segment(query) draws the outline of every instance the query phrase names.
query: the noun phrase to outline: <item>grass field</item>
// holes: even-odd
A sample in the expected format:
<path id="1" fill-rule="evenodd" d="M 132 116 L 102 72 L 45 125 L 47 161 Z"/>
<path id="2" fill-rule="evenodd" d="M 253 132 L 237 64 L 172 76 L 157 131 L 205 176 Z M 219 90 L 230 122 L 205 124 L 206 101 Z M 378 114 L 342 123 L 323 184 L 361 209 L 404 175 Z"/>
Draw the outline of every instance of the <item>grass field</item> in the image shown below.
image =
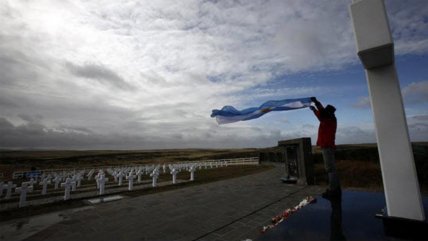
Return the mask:
<path id="1" fill-rule="evenodd" d="M 154 150 L 132 151 L 99 150 L 95 151 L 64 151 L 60 150 L 48 151 L 10 151 L 4 150 L 0 151 L 0 162 L 3 167 L 19 169 L 29 169 L 33 167 L 40 169 L 65 168 L 78 166 L 83 167 L 138 164 L 171 162 L 184 161 L 188 161 L 229 158 L 236 158 L 243 157 L 258 156 L 258 149 L 171 149 L 169 150 Z"/>

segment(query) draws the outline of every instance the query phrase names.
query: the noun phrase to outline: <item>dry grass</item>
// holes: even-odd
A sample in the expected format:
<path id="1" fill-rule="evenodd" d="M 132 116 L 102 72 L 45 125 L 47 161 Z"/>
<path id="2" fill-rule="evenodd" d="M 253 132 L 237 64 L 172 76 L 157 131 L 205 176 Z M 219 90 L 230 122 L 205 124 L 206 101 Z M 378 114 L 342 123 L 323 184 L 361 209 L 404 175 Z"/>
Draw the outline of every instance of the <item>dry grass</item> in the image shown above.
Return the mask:
<path id="1" fill-rule="evenodd" d="M 335 163 L 337 168 L 339 177 L 343 188 L 352 189 L 356 189 L 370 191 L 383 191 L 383 185 L 380 166 L 378 163 L 363 161 L 340 160 Z M 315 179 L 317 185 L 327 185 L 327 176 L 324 167 L 323 163 L 316 163 L 314 167 Z M 421 171 L 418 171 L 419 181 L 421 191 L 424 195 L 428 195 L 428 186 L 426 182 L 420 180 L 426 180 L 426 176 L 422 176 Z"/>
<path id="2" fill-rule="evenodd" d="M 200 149 L 178 149 L 176 150 L 153 150 L 131 151 L 112 151 L 108 150 L 104 151 L 0 151 L 0 171 L 9 169 L 22 170 L 28 170 L 33 167 L 37 169 L 72 168 L 77 166 L 81 168 L 98 166 L 121 165 L 143 164 L 152 163 L 174 162 L 213 159 L 234 158 L 254 156 L 258 156 L 258 149 L 214 149 L 210 150 Z"/>
<path id="3" fill-rule="evenodd" d="M 383 189 L 380 165 L 378 152 L 376 144 L 359 144 L 357 145 L 340 145 L 337 147 L 335 155 L 337 160 L 336 164 L 342 185 L 346 188 L 362 188 L 368 190 L 382 191 Z M 428 194 L 428 142 L 416 142 L 412 144 L 415 163 L 418 177 L 422 192 Z M 314 149 L 313 155 L 315 164 L 315 179 L 318 184 L 325 185 L 327 180 L 323 164 L 322 156 L 319 149 Z"/>
<path id="4" fill-rule="evenodd" d="M 340 161 L 336 161 L 336 166 L 342 187 L 345 188 L 362 188 L 367 190 L 380 191 L 382 190 L 382 182 L 381 171 L 379 165 L 375 163 L 360 161 L 338 160 Z M 316 184 L 321 185 L 327 185 L 327 175 L 325 171 L 323 163 L 317 163 L 314 170 L 315 172 Z"/>
<path id="5" fill-rule="evenodd" d="M 382 190 L 382 182 L 381 171 L 379 165 L 375 163 L 359 161 L 337 161 L 337 168 L 344 187 L 359 187 L 371 189 Z"/>

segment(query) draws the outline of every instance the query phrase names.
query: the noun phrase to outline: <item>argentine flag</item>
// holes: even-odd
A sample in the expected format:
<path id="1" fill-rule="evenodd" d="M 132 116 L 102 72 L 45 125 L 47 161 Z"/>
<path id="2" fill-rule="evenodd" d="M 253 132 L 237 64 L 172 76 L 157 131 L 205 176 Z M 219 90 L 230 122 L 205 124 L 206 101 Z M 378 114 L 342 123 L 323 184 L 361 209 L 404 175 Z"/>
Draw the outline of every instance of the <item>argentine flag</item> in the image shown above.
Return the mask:
<path id="1" fill-rule="evenodd" d="M 258 107 L 253 107 L 241 110 L 238 110 L 232 106 L 224 106 L 221 110 L 213 109 L 212 112 L 211 117 L 216 117 L 218 124 L 224 124 L 254 119 L 259 117 L 269 112 L 274 111 L 285 111 L 290 110 L 299 109 L 311 106 L 311 97 L 305 98 L 291 99 L 275 100 L 271 100 L 266 102 Z"/>

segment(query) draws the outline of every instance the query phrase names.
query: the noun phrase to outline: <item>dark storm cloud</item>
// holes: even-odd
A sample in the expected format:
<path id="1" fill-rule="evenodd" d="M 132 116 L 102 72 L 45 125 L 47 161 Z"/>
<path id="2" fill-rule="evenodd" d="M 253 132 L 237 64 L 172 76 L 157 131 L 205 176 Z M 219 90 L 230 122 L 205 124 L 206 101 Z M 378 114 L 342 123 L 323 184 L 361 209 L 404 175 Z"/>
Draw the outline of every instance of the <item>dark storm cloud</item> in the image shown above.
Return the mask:
<path id="1" fill-rule="evenodd" d="M 8 86 L 15 85 L 19 82 L 26 80 L 34 80 L 38 76 L 33 67 L 29 63 L 33 62 L 30 57 L 25 54 L 18 51 L 2 48 L 0 45 L 0 83 L 4 86 Z"/>
<path id="2" fill-rule="evenodd" d="M 15 108 L 19 107 L 19 105 L 16 101 L 11 98 L 6 97 L 2 95 L 0 95 L 0 107 L 5 108 Z"/>
<path id="3" fill-rule="evenodd" d="M 245 147 L 245 137 L 236 136 L 231 133 L 220 140 L 212 140 L 209 138 L 199 136 L 194 133 L 195 129 L 191 128 L 182 131 L 181 134 L 174 134 L 167 136 L 122 134 L 118 133 L 114 134 L 110 133 L 97 133 L 87 128 L 73 126 L 61 125 L 57 128 L 50 128 L 37 122 L 30 122 L 19 125 L 14 125 L 7 118 L 0 117 L 0 131 L 3 135 L 0 135 L 0 148 L 11 149 L 148 149 L 171 148 L 193 148 L 210 146 L 213 147 L 219 147 L 224 146 L 226 142 L 230 147 Z M 267 136 L 255 139 L 250 142 L 258 147 L 257 143 L 264 142 L 271 142 L 273 139 Z M 36 118 L 31 116 L 28 120 Z"/>
<path id="4" fill-rule="evenodd" d="M 93 64 L 86 64 L 81 66 L 70 63 L 66 63 L 66 66 L 72 74 L 78 77 L 93 79 L 97 81 L 102 84 L 107 84 L 114 87 L 125 90 L 132 90 L 133 86 L 128 83 L 120 76 L 112 70 L 104 66 Z"/>
<path id="5" fill-rule="evenodd" d="M 50 129 L 43 125 L 36 122 L 29 122 L 25 124 L 15 126 L 10 121 L 5 118 L 0 117 L 0 132 L 2 133 L 0 136 L 0 148 L 23 149 L 31 149 L 35 148 L 46 149 L 85 149 L 89 148 L 111 149 L 111 148 L 118 149 L 129 148 L 129 147 L 138 149 L 143 148 L 147 145 L 147 141 L 140 137 L 133 136 L 111 135 L 107 135 L 97 134 L 86 128 L 82 127 L 72 127 L 66 126 L 56 129 Z"/>
<path id="6" fill-rule="evenodd" d="M 18 117 L 19 117 L 23 120 L 24 120 L 29 123 L 40 122 L 43 118 L 43 116 L 39 115 L 31 116 L 33 115 L 23 114 L 19 114 Z"/>

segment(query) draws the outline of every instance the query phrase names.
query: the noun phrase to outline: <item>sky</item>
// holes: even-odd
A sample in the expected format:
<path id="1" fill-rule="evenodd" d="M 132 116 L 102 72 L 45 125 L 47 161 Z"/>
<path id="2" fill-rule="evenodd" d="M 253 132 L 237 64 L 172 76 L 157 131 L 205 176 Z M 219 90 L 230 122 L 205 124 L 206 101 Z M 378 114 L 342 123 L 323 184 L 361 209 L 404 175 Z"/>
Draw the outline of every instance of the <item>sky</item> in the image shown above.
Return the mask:
<path id="1" fill-rule="evenodd" d="M 230 104 L 239 109 L 261 105 L 264 101 L 315 96 L 323 103 L 335 105 L 338 122 L 336 144 L 368 143 L 376 141 L 372 114 L 364 70 L 356 54 L 355 42 L 349 11 L 350 0 L 254 0 L 250 1 L 148 0 L 135 1 L 113 0 L 88 1 L 84 0 L 39 0 L 35 1 L 13 0 L 1 0 L 0 6 L 0 149 L 152 149 L 175 148 L 231 148 L 276 146 L 279 140 L 310 137 L 315 145 L 319 122 L 309 109 L 270 113 L 258 119 L 218 126 L 210 111 Z M 428 2 L 424 0 L 385 0 L 386 7 L 395 44 L 395 60 L 403 97 L 411 141 L 428 141 Z"/>

